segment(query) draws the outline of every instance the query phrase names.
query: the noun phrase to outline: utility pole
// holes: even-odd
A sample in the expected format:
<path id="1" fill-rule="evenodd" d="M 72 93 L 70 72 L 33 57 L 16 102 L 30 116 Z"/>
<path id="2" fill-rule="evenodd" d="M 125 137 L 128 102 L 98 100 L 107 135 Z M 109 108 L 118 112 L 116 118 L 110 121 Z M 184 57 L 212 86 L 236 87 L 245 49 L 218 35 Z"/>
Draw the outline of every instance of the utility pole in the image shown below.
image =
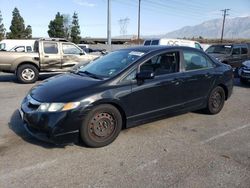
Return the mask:
<path id="1" fill-rule="evenodd" d="M 107 42 L 110 47 L 111 47 L 111 9 L 110 11 L 111 4 L 111 0 L 107 0 Z"/>
<path id="2" fill-rule="evenodd" d="M 140 19 L 141 5 L 141 0 L 139 0 L 138 13 L 138 34 L 137 38 L 138 40 L 138 44 L 140 44 Z"/>
<path id="3" fill-rule="evenodd" d="M 225 9 L 220 11 L 224 12 L 223 13 L 223 22 L 222 27 L 221 40 L 221 44 L 223 41 L 224 30 L 225 20 L 226 16 L 230 15 L 227 13 L 230 9 Z"/>

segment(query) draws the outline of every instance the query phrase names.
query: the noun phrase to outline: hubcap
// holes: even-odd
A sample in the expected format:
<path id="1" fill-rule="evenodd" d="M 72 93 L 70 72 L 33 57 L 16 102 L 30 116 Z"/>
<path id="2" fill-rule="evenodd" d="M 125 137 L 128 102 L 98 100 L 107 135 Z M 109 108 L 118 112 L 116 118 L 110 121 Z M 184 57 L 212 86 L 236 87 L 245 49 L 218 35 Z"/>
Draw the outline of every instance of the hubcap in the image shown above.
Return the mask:
<path id="1" fill-rule="evenodd" d="M 218 109 L 221 105 L 222 101 L 222 97 L 220 93 L 219 92 L 215 92 L 212 96 L 211 99 L 211 103 L 213 108 Z"/>
<path id="2" fill-rule="evenodd" d="M 23 70 L 21 74 L 23 79 L 29 81 L 33 79 L 34 79 L 35 75 L 35 73 L 32 69 L 28 68 L 27 68 Z"/>
<path id="3" fill-rule="evenodd" d="M 98 113 L 92 118 L 89 124 L 89 129 L 91 134 L 90 134 L 93 139 L 103 140 L 110 137 L 113 133 L 115 131 L 116 121 L 112 115 L 108 113 Z"/>

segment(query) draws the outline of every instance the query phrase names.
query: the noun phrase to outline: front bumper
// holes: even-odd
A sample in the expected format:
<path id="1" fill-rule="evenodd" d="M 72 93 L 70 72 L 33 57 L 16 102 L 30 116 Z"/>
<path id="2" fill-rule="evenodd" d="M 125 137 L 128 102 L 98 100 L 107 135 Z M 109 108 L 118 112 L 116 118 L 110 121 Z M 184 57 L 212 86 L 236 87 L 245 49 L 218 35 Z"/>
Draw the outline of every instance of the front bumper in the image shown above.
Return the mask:
<path id="1" fill-rule="evenodd" d="M 242 78 L 250 80 L 250 70 L 245 70 L 241 68 L 239 71 L 239 76 Z"/>
<path id="2" fill-rule="evenodd" d="M 21 104 L 20 114 L 24 123 L 24 126 L 28 133 L 40 140 L 56 144 L 63 144 L 74 143 L 78 142 L 79 138 L 79 131 L 81 127 L 83 120 L 83 116 L 80 110 L 75 110 L 60 112 L 39 112 L 30 107 L 29 101 L 26 101 Z"/>

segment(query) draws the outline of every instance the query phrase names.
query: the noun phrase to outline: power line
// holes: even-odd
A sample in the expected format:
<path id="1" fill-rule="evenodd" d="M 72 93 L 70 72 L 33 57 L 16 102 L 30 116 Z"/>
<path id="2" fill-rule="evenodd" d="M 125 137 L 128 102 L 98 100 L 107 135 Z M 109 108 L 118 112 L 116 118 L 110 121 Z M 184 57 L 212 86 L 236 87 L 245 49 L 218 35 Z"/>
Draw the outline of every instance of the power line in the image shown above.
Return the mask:
<path id="1" fill-rule="evenodd" d="M 222 27 L 221 40 L 221 44 L 223 41 L 224 30 L 225 20 L 226 16 L 230 15 L 227 13 L 230 9 L 225 9 L 220 11 L 224 12 L 223 13 L 223 22 Z"/>
<path id="2" fill-rule="evenodd" d="M 118 20 L 118 22 L 120 26 L 120 34 L 124 36 L 125 35 L 127 34 L 127 27 L 130 20 L 127 16 L 126 18 Z"/>

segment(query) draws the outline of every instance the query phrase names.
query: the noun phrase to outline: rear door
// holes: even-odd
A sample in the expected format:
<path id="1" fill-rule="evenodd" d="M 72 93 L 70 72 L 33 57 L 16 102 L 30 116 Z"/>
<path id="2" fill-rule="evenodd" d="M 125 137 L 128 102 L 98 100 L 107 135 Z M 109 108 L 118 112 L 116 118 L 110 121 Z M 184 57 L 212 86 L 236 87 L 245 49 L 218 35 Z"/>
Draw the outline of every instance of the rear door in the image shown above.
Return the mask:
<path id="1" fill-rule="evenodd" d="M 189 50 L 183 50 L 183 62 L 182 66 L 183 74 L 182 80 L 183 78 L 183 91 L 182 96 L 185 101 L 184 107 L 194 107 L 201 106 L 205 102 L 208 95 L 215 79 L 215 69 L 214 71 L 215 64 L 205 55 L 204 54 L 197 51 Z"/>
<path id="2" fill-rule="evenodd" d="M 51 41 L 43 41 L 41 47 L 42 45 L 42 48 L 40 52 L 40 60 L 41 58 L 40 65 L 41 69 L 44 70 L 56 71 L 61 69 L 61 55 L 59 50 L 59 46 L 57 42 Z"/>

